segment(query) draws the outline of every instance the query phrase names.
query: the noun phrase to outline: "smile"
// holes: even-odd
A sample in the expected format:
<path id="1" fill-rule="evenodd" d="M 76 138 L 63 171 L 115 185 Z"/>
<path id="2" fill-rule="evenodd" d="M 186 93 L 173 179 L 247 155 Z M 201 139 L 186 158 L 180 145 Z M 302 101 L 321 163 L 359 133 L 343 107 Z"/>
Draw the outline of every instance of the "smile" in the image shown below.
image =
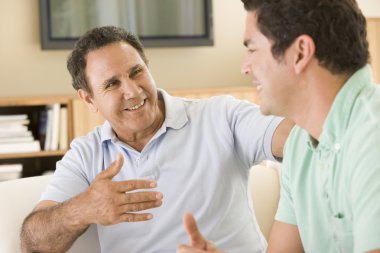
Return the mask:
<path id="1" fill-rule="evenodd" d="M 131 111 L 137 110 L 138 109 L 144 105 L 145 104 L 145 100 L 142 100 L 142 102 L 136 105 L 126 109 L 126 110 Z"/>

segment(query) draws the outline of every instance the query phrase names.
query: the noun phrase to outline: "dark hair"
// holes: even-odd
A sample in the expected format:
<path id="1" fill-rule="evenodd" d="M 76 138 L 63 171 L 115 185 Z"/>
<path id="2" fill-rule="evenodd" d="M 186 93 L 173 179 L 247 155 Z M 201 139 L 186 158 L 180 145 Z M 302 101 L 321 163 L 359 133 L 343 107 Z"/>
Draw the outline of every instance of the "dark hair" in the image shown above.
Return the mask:
<path id="1" fill-rule="evenodd" d="M 319 61 L 319 64 L 327 69 L 333 74 L 352 73 L 365 65 L 369 59 L 368 43 L 366 37 L 366 21 L 355 0 L 241 0 L 244 4 L 244 8 L 248 11 L 255 11 L 257 17 L 258 27 L 262 34 L 273 42 L 272 51 L 273 56 L 278 59 L 284 55 L 285 51 L 294 41 L 299 36 L 303 34 L 311 36 L 316 46 L 316 57 Z"/>
<path id="2" fill-rule="evenodd" d="M 105 26 L 96 28 L 90 30 L 86 33 L 75 43 L 74 48 L 68 58 L 67 63 L 67 68 L 71 74 L 72 80 L 72 86 L 77 90 L 82 89 L 92 95 L 92 91 L 89 85 L 85 74 L 86 62 L 86 57 L 88 53 L 92 51 L 108 45 L 114 43 L 121 42 L 125 42 L 135 48 L 139 54 L 147 65 L 148 61 L 145 55 L 143 47 L 137 36 L 118 27 L 110 26 Z"/>

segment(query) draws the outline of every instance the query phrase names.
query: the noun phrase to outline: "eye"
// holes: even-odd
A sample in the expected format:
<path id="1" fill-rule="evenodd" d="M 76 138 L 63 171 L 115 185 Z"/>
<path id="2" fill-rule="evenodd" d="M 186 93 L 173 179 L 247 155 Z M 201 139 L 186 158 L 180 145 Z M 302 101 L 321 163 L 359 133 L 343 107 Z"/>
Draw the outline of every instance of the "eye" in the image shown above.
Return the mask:
<path id="1" fill-rule="evenodd" d="M 133 69 L 130 74 L 130 77 L 131 79 L 135 77 L 140 73 L 143 71 L 143 67 L 142 66 L 138 66 L 134 68 Z"/>
<path id="2" fill-rule="evenodd" d="M 118 85 L 120 83 L 119 80 L 114 79 L 109 81 L 108 81 L 105 86 L 106 89 L 111 88 Z"/>

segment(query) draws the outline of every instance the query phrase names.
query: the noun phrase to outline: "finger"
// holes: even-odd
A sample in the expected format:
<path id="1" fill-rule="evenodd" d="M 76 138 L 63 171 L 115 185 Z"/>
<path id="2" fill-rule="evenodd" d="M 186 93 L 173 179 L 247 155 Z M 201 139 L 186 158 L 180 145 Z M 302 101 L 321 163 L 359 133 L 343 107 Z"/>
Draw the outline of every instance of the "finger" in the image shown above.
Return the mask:
<path id="1" fill-rule="evenodd" d="M 182 244 L 177 248 L 176 253 L 201 253 L 206 252 L 206 251 L 198 249 L 188 245 Z"/>
<path id="2" fill-rule="evenodd" d="M 198 228 L 195 220 L 193 216 L 189 213 L 185 213 L 184 218 L 183 216 L 183 221 L 185 228 L 186 231 L 189 237 L 191 245 L 199 249 L 205 250 L 207 245 L 207 241 L 205 240 L 203 236 L 200 232 Z"/>
<path id="3" fill-rule="evenodd" d="M 127 192 L 139 189 L 148 189 L 157 187 L 157 182 L 153 180 L 146 180 L 138 179 L 140 180 L 135 179 L 137 180 L 133 180 L 121 181 L 117 182 L 117 190 L 120 192 Z"/>
<path id="4" fill-rule="evenodd" d="M 138 222 L 151 220 L 153 217 L 153 215 L 149 213 L 143 213 L 139 214 L 131 213 L 125 213 L 120 216 L 120 221 L 118 222 Z"/>
<path id="5" fill-rule="evenodd" d="M 125 196 L 125 201 L 124 203 L 130 204 L 144 202 L 160 200 L 163 198 L 163 194 L 160 192 L 137 192 L 133 193 L 127 193 L 123 196 Z"/>
<path id="6" fill-rule="evenodd" d="M 118 174 L 122 167 L 124 162 L 124 158 L 122 154 L 120 153 L 118 153 L 115 160 L 110 164 L 108 168 L 101 172 L 97 177 L 100 178 L 107 179 L 105 178 L 111 179 L 117 174 Z"/>
<path id="7" fill-rule="evenodd" d="M 132 212 L 136 212 L 154 208 L 156 208 L 162 205 L 162 200 L 155 200 L 157 201 L 153 201 L 141 203 L 127 204 L 122 206 L 122 212 L 125 213 Z"/>

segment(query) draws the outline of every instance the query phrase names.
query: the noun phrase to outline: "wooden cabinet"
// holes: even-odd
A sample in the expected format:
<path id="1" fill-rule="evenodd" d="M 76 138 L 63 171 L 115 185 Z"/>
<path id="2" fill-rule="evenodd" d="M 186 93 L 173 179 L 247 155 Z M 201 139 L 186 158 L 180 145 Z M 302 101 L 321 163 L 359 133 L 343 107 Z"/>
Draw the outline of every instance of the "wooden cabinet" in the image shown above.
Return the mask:
<path id="1" fill-rule="evenodd" d="M 0 98 L 0 115 L 27 115 L 29 122 L 27 125 L 28 129 L 32 133 L 33 139 L 38 140 L 43 148 L 44 142 L 41 138 L 41 115 L 48 105 L 57 104 L 62 108 L 66 108 L 67 114 L 67 118 L 66 122 L 67 126 L 66 132 L 67 140 L 68 143 L 73 137 L 72 122 L 72 96 L 50 96 L 46 97 L 29 97 L 7 98 Z M 0 164 L 22 164 L 23 169 L 22 173 L 22 177 L 40 175 L 46 171 L 55 169 L 55 164 L 64 154 L 67 150 L 45 150 L 41 149 L 41 151 L 27 152 L 0 153 Z"/>

